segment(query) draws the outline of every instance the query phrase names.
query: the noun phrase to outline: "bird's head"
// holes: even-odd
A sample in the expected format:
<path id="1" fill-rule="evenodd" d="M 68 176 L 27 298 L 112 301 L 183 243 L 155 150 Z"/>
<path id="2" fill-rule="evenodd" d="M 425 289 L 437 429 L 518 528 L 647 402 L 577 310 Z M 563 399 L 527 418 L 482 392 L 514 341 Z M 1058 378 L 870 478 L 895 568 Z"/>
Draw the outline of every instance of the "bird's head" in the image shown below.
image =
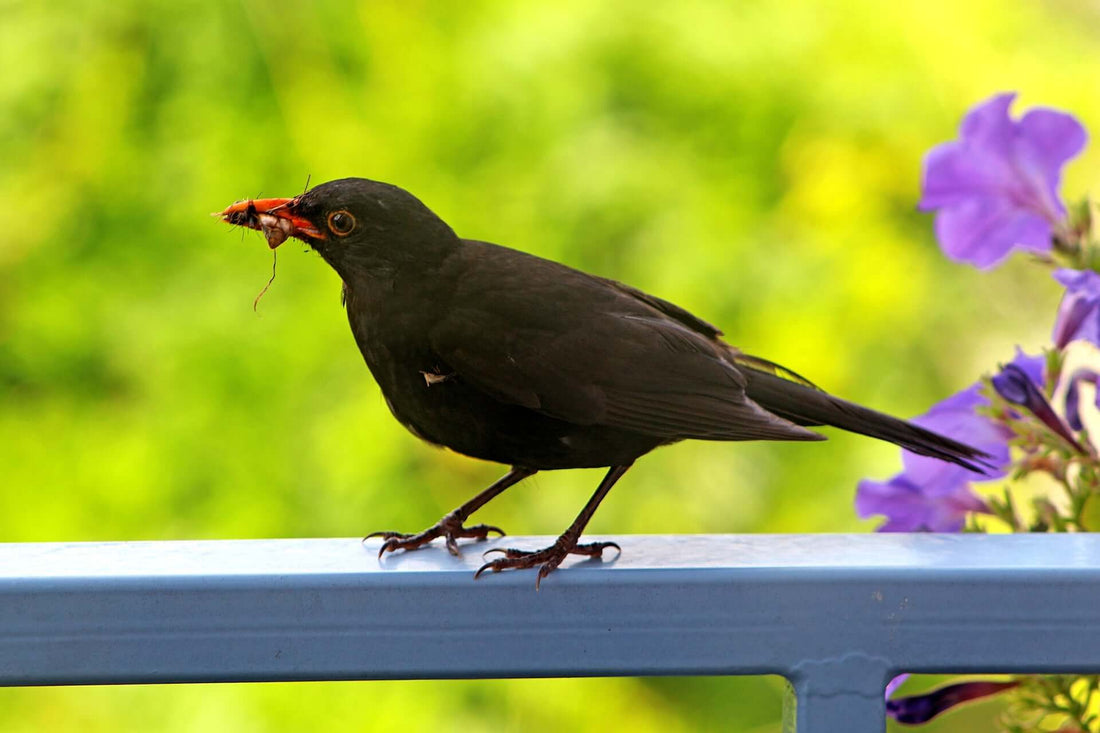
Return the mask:
<path id="1" fill-rule="evenodd" d="M 345 178 L 321 184 L 294 198 L 255 199 L 237 202 L 216 215 L 229 224 L 243 226 L 264 232 L 271 249 L 275 248 L 291 237 L 299 239 L 314 249 L 349 283 L 356 279 L 355 275 L 392 271 L 404 263 L 443 256 L 457 245 L 457 238 L 452 230 L 417 198 L 397 186 L 361 178 Z"/>

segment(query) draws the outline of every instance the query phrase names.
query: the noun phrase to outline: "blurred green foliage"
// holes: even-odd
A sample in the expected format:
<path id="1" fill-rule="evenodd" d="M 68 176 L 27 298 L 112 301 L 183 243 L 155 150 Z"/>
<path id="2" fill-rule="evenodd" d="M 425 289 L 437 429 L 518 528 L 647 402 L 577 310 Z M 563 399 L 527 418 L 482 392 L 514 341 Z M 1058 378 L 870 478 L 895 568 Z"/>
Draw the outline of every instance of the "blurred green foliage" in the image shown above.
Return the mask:
<path id="1" fill-rule="evenodd" d="M 675 3 L 583 2 L 203 2 L 0 2 L 0 197 L 8 214 L 0 250 L 0 535 L 6 541 L 347 536 L 387 527 L 420 529 L 494 479 L 502 469 L 425 447 L 393 422 L 348 333 L 335 274 L 301 247 L 283 247 L 275 283 L 254 314 L 251 301 L 268 277 L 271 256 L 259 235 L 243 236 L 206 216 L 241 197 L 295 195 L 306 184 L 354 174 L 389 181 L 412 190 L 463 235 L 500 242 L 632 283 L 719 323 L 733 343 L 803 372 L 835 393 L 903 415 L 914 415 L 1011 355 L 1014 343 L 1033 349 L 1045 343 L 1057 300 L 1056 286 L 1021 258 L 990 274 L 951 264 L 935 249 L 930 217 L 915 212 L 921 155 L 951 136 L 967 107 L 999 90 L 1018 89 L 1021 104 L 1066 108 L 1100 132 L 1100 10 L 1084 0 L 1037 2 L 690 0 Z M 374 683 L 8 690 L 0 692 L 0 729 L 13 731 L 412 729 L 465 730 L 777 730 L 781 683 L 767 678 Z M 684 444 L 647 456 L 609 498 L 590 526 L 597 533 L 850 531 L 871 528 L 850 507 L 857 479 L 896 471 L 897 450 L 862 439 L 833 434 L 829 443 L 812 445 Z M 483 518 L 521 534 L 556 534 L 572 519 L 599 477 L 592 471 L 542 474 L 494 502 Z M 1068 170 L 1067 194 L 1100 191 L 1100 154 L 1095 146 Z"/>

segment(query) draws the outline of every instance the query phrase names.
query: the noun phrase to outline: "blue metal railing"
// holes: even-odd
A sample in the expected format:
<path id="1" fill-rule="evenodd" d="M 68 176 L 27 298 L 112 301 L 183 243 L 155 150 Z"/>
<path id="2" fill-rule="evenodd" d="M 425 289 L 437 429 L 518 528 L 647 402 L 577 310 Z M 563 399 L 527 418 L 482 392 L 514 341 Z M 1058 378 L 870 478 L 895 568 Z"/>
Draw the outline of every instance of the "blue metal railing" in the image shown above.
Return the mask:
<path id="1" fill-rule="evenodd" d="M 572 560 L 535 590 L 533 572 L 511 572 L 471 580 L 482 550 L 505 541 L 468 546 L 464 559 L 452 558 L 438 547 L 376 560 L 374 550 L 355 539 L 44 544 L 0 544 L 0 685 L 31 685 L 234 681 L 588 676 L 779 674 L 792 683 L 785 715 L 786 730 L 867 732 L 884 730 L 883 684 L 897 672 L 1100 672 L 1100 535 L 941 535 L 619 536 L 623 557 L 610 561 Z M 515 538 L 508 545 L 539 547 L 550 538 Z"/>

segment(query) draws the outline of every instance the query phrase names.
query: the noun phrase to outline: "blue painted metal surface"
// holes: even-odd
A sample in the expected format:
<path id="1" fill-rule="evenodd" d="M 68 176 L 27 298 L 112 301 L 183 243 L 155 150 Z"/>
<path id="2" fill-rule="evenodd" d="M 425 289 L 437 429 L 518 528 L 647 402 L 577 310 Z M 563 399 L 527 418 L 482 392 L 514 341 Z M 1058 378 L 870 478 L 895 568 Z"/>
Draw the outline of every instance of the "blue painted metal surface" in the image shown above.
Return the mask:
<path id="1" fill-rule="evenodd" d="M 376 560 L 375 545 L 349 540 L 312 540 L 0 545 L 0 685 L 218 681 L 657 675 L 781 674 L 789 679 L 798 702 L 786 711 L 789 731 L 883 731 L 882 687 L 896 672 L 1100 672 L 1100 535 L 760 535 L 756 536 L 631 536 L 614 538 L 624 549 L 618 561 L 571 560 L 535 591 L 533 572 L 513 572 L 471 579 L 482 550 L 506 541 L 467 546 L 465 558 L 452 558 L 438 547 Z M 506 538 L 507 545 L 539 547 L 551 538 Z"/>

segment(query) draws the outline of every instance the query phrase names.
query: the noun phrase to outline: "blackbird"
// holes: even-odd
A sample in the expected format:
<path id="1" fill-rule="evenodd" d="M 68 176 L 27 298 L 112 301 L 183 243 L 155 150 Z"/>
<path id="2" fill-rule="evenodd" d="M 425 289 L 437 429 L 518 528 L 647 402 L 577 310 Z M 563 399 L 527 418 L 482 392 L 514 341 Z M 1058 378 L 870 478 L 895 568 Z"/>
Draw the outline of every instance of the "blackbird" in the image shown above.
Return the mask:
<path id="1" fill-rule="evenodd" d="M 512 466 L 505 476 L 422 532 L 411 534 L 389 531 L 372 534 L 384 538 L 380 552 L 416 549 L 441 536 L 452 554 L 459 554 L 457 538 L 484 539 L 498 527 L 464 524 L 471 514 L 508 488 L 540 470 L 607 467 L 607 473 L 577 518 L 551 546 L 535 551 L 505 549 L 476 572 L 538 567 L 538 583 L 571 554 L 599 557 L 613 542 L 578 543 L 581 533 L 606 494 L 641 455 L 683 439 L 823 441 L 809 426 L 828 425 L 894 443 L 908 450 L 980 471 L 987 456 L 974 448 L 915 425 L 832 396 L 786 368 L 742 352 L 722 340 L 720 330 L 681 307 L 624 284 L 502 246 L 462 238 L 414 196 L 397 186 L 365 179 L 349 178 L 324 183 L 297 197 L 240 201 L 219 214 L 226 222 L 263 231 L 273 249 L 292 236 L 312 247 L 342 277 L 344 302 L 354 338 L 393 415 L 417 437 L 469 456 Z"/>

